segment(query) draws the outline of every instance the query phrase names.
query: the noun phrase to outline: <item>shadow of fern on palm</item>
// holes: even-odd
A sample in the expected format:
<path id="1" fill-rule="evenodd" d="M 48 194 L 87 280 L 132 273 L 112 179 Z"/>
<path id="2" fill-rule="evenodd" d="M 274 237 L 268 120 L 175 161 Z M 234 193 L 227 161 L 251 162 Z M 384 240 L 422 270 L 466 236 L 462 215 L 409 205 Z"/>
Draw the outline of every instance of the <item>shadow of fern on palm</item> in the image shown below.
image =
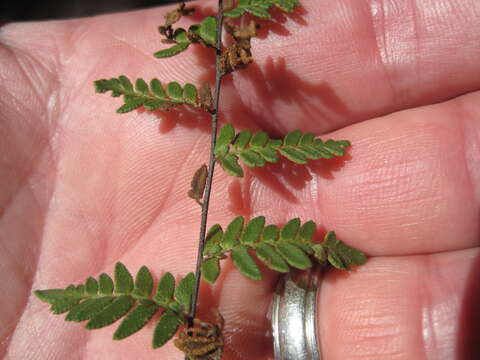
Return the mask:
<path id="1" fill-rule="evenodd" d="M 265 166 L 248 169 L 242 182 L 235 180 L 229 185 L 229 209 L 235 214 L 247 216 L 251 215 L 252 211 L 252 206 L 251 191 L 253 181 L 257 181 L 280 197 L 279 198 L 287 201 L 292 204 L 298 204 L 300 201 L 295 193 L 304 189 L 314 177 L 318 177 L 328 180 L 333 180 L 336 172 L 340 171 L 351 158 L 348 152 L 341 158 L 324 159 L 320 159 L 303 166 L 281 158 L 278 163 L 272 163 Z"/>
<path id="2" fill-rule="evenodd" d="M 273 134 L 281 134 L 291 130 L 295 124 L 301 124 L 302 129 L 318 134 L 322 134 L 337 128 L 337 119 L 348 117 L 350 112 L 345 102 L 337 96 L 333 87 L 327 83 L 313 83 L 305 79 L 287 65 L 285 58 L 281 57 L 275 59 L 269 55 L 266 60 L 264 65 L 252 64 L 247 71 L 242 72 L 238 77 L 247 79 L 249 84 L 240 84 L 236 86 L 249 86 L 255 91 L 255 102 L 251 106 L 253 113 L 268 113 L 268 117 L 263 117 L 257 122 L 260 126 Z M 287 119 L 284 115 L 288 107 L 290 115 Z"/>
<path id="3" fill-rule="evenodd" d="M 287 36 L 291 35 L 291 33 L 286 26 L 286 22 L 290 19 L 294 21 L 297 24 L 304 26 L 309 25 L 304 18 L 308 12 L 303 6 L 299 6 L 294 13 L 285 13 L 279 10 L 275 9 L 271 12 L 272 18 L 270 21 L 260 21 L 260 28 L 258 29 L 257 36 L 260 39 L 267 39 L 270 34 L 273 34 L 281 36 Z"/>
<path id="4" fill-rule="evenodd" d="M 235 179 L 230 183 L 228 187 L 229 203 L 228 209 L 235 215 L 240 215 L 249 217 L 252 213 L 251 185 L 248 173 L 247 173 L 244 181 L 240 181 Z"/>

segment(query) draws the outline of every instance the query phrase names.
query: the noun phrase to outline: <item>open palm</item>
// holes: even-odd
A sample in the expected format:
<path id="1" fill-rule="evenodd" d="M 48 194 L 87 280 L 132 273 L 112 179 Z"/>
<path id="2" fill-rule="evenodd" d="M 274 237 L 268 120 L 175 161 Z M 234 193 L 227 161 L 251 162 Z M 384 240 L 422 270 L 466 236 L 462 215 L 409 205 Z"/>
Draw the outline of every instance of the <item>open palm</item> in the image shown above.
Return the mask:
<path id="1" fill-rule="evenodd" d="M 209 223 L 227 224 L 235 215 L 265 215 L 268 223 L 282 223 L 294 217 L 315 220 L 325 230 L 335 229 L 339 238 L 371 255 L 367 264 L 348 274 L 330 270 L 323 282 L 319 304 L 322 349 L 325 359 L 474 359 L 479 335 L 479 288 L 480 118 L 480 3 L 475 0 L 409 1 L 305 0 L 299 15 L 275 15 L 276 23 L 266 21 L 252 47 L 256 63 L 223 82 L 221 121 L 282 135 L 295 128 L 353 142 L 347 158 L 341 162 L 320 160 L 305 168 L 287 162 L 248 172 L 241 181 L 216 171 Z M 152 326 L 121 342 L 110 340 L 116 325 L 92 332 L 54 316 L 32 294 L 32 289 L 63 287 L 104 271 L 111 274 L 115 262 L 122 261 L 134 272 L 144 263 L 158 276 L 167 271 L 183 276 L 194 269 L 201 208 L 186 196 L 193 172 L 208 159 L 209 116 L 183 111 L 168 113 L 137 111 L 121 116 L 114 113 L 121 101 L 93 94 L 92 80 L 121 75 L 196 83 L 212 77 L 213 53 L 198 47 L 172 59 L 156 60 L 150 55 L 162 46 L 155 31 L 168 7 L 149 10 L 68 21 L 6 25 L 0 29 L 0 257 L 2 293 L 0 297 L 0 355 L 8 359 L 181 359 L 181 354 L 170 344 L 156 351 L 150 349 Z M 244 278 L 227 262 L 216 286 L 202 288 L 201 308 L 218 307 L 227 320 L 225 359 L 267 359 L 272 355 L 266 315 L 276 277 L 265 269 L 262 283 Z M 214 10 L 215 2 L 201 2 L 201 14 Z"/>

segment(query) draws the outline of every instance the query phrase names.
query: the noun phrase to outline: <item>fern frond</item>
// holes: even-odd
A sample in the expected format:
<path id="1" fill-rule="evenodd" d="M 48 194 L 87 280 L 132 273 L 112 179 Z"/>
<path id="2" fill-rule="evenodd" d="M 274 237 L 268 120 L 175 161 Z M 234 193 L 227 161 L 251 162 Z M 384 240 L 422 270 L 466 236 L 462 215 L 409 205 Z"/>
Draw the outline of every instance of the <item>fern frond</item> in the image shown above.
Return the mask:
<path id="1" fill-rule="evenodd" d="M 343 156 L 345 153 L 345 148 L 350 146 L 349 142 L 344 140 L 336 141 L 330 139 L 324 142 L 320 139 L 316 139 L 313 134 L 309 133 L 304 134 L 298 130 L 293 131 L 285 136 L 283 140 L 269 138 L 268 134 L 261 131 L 253 133 L 249 130 L 244 130 L 237 134 L 231 124 L 227 124 L 220 129 L 215 149 L 215 155 L 221 166 L 228 174 L 239 177 L 243 177 L 243 171 L 238 162 L 240 160 L 247 166 L 252 168 L 264 166 L 267 162 L 276 163 L 280 155 L 297 164 L 305 164 L 310 160 L 314 160 L 322 158 L 328 159 L 337 156 Z"/>
<path id="2" fill-rule="evenodd" d="M 316 231 L 316 224 L 312 220 L 302 224 L 299 218 L 292 219 L 280 229 L 275 225 L 265 225 L 265 218 L 261 216 L 254 218 L 245 224 L 244 217 L 240 216 L 230 222 L 224 232 L 219 224 L 213 225 L 208 232 L 204 252 L 204 260 L 202 264 L 202 275 L 205 281 L 214 284 L 220 273 L 219 261 L 230 254 L 234 264 L 243 275 L 256 280 L 261 279 L 261 273 L 252 255 L 255 254 L 266 266 L 275 271 L 284 273 L 290 271 L 291 267 L 304 270 L 311 267 L 314 260 L 324 266 L 328 263 L 339 269 L 348 270 L 353 266 L 358 266 L 366 262 L 366 257 L 362 252 L 351 247 L 336 238 L 334 232 L 328 232 L 323 242 L 314 242 L 313 238 Z"/>
<path id="3" fill-rule="evenodd" d="M 250 14 L 260 18 L 266 19 L 270 19 L 271 17 L 269 10 L 272 6 L 274 6 L 285 12 L 293 12 L 295 7 L 300 5 L 299 1 L 293 0 L 240 0 L 236 7 L 225 12 L 224 11 L 224 16 L 232 18 L 236 18 L 240 17 L 246 13 L 250 13 Z"/>
<path id="4" fill-rule="evenodd" d="M 183 87 L 177 82 L 171 82 L 164 86 L 158 79 L 153 78 L 148 85 L 142 78 L 138 78 L 135 82 L 135 86 L 126 76 L 121 75 L 117 78 L 95 80 L 94 86 L 97 93 L 105 93 L 111 90 L 111 97 L 118 97 L 123 95 L 124 104 L 116 110 L 119 113 L 126 113 L 142 106 L 149 110 L 154 110 L 158 109 L 165 110 L 169 110 L 173 107 L 181 105 L 188 105 L 196 107 L 208 108 L 210 106 L 204 103 L 199 95 L 199 91 L 193 84 L 187 83 Z"/>
<path id="5" fill-rule="evenodd" d="M 37 290 L 33 292 L 41 301 L 51 304 L 51 310 L 54 314 L 67 313 L 65 320 L 78 322 L 87 321 L 86 328 L 91 329 L 98 329 L 109 325 L 122 318 L 123 319 L 112 337 L 116 340 L 123 339 L 142 329 L 152 318 L 159 311 L 163 310 L 154 332 L 153 343 L 154 348 L 160 347 L 173 337 L 179 326 L 187 321 L 194 285 L 194 274 L 190 273 L 176 284 L 172 273 L 166 273 L 159 282 L 156 292 L 152 296 L 153 284 L 153 279 L 150 271 L 144 266 L 139 270 L 134 280 L 129 271 L 122 263 L 118 262 L 115 267 L 114 280 L 106 274 L 101 274 L 97 280 L 89 276 L 85 283 L 77 286 L 71 285 L 64 289 Z"/>

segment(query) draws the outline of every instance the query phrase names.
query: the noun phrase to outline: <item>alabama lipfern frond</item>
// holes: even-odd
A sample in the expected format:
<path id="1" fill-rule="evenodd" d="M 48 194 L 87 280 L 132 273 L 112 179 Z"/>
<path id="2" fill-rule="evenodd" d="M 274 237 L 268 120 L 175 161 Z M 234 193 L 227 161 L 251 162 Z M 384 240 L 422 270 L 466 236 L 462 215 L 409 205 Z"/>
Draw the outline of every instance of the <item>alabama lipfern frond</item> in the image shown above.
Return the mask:
<path id="1" fill-rule="evenodd" d="M 249 130 L 244 130 L 236 134 L 234 127 L 230 124 L 226 124 L 220 129 L 218 138 L 215 149 L 216 160 L 219 162 L 224 171 L 231 175 L 238 177 L 243 177 L 243 170 L 239 163 L 239 159 L 247 166 L 251 168 L 265 166 L 267 162 L 274 163 L 278 162 L 280 155 L 295 163 L 300 164 L 305 164 L 310 160 L 316 160 L 321 158 L 328 159 L 337 156 L 345 156 L 345 148 L 350 147 L 350 142 L 345 140 L 336 141 L 330 139 L 325 142 L 317 138 L 312 133 L 303 133 L 299 130 L 292 131 L 282 139 L 271 139 L 266 132 L 260 131 L 253 133 Z"/>
<path id="2" fill-rule="evenodd" d="M 166 111 L 176 106 L 183 105 L 189 105 L 195 107 L 201 107 L 205 109 L 209 109 L 211 105 L 211 95 L 205 94 L 205 92 L 210 92 L 210 88 L 208 84 L 204 84 L 199 90 L 193 84 L 187 83 L 183 87 L 177 82 L 170 82 L 165 86 L 156 78 L 152 79 L 148 85 L 144 79 L 139 78 L 135 81 L 135 85 L 125 76 L 122 75 L 117 78 L 95 80 L 94 86 L 97 93 L 105 93 L 111 90 L 111 96 L 116 97 L 123 96 L 124 105 L 117 109 L 117 113 L 124 113 L 129 112 L 142 106 L 148 110 L 156 110 L 158 109 Z"/>
<path id="3" fill-rule="evenodd" d="M 268 267 L 275 271 L 283 273 L 289 272 L 291 267 L 303 270 L 310 268 L 313 264 L 312 260 L 323 266 L 329 263 L 336 268 L 349 271 L 352 266 L 359 266 L 366 262 L 366 257 L 362 252 L 351 247 L 336 238 L 335 233 L 331 231 L 326 234 L 323 242 L 317 242 L 313 240 L 316 230 L 316 224 L 312 221 L 305 222 L 302 226 L 299 218 L 292 219 L 280 229 L 275 225 L 265 225 L 265 217 L 259 216 L 249 221 L 246 225 L 243 217 L 239 216 L 229 223 L 225 230 L 218 224 L 213 225 L 208 231 L 206 245 L 203 252 L 204 258 L 202 265 L 202 276 L 208 283 L 214 283 L 220 274 L 220 260 L 225 259 L 230 254 L 234 264 L 243 275 L 256 280 L 261 280 L 261 273 L 251 254 L 252 253 Z"/>
<path id="4" fill-rule="evenodd" d="M 142 329 L 152 318 L 157 312 L 162 311 L 154 331 L 152 344 L 155 349 L 162 346 L 175 335 L 179 326 L 186 323 L 191 301 L 194 284 L 194 274 L 190 273 L 176 284 L 173 275 L 167 272 L 160 280 L 153 296 L 153 278 L 147 267 L 141 267 L 134 280 L 129 271 L 122 263 L 118 262 L 115 267 L 114 280 L 104 272 L 97 279 L 90 277 L 82 284 L 76 286 L 71 285 L 64 289 L 37 290 L 33 293 L 41 300 L 52 305 L 50 309 L 54 314 L 62 314 L 68 312 L 64 320 L 78 322 L 87 321 L 86 329 L 97 329 L 110 325 L 123 317 L 123 319 L 112 337 L 116 340 L 123 339 Z"/>
<path id="5" fill-rule="evenodd" d="M 216 132 L 212 132 L 213 155 L 208 165 L 203 165 L 195 172 L 188 195 L 202 206 L 202 222 L 200 240 L 200 271 L 196 276 L 190 273 L 176 284 L 173 275 L 167 272 L 159 281 L 155 293 L 153 279 L 149 270 L 144 266 L 138 271 L 135 280 L 122 263 L 116 263 L 114 281 L 106 274 L 102 274 L 96 279 L 90 277 L 82 284 L 61 289 L 39 290 L 34 292 L 39 299 L 50 304 L 53 314 L 66 314 L 65 321 L 85 322 L 88 329 L 102 328 L 123 319 L 112 337 L 118 340 L 128 337 L 143 328 L 157 313 L 161 312 L 154 331 L 152 346 L 157 349 L 171 339 L 183 324 L 184 328 L 174 343 L 190 360 L 221 359 L 223 347 L 222 325 L 217 325 L 195 318 L 199 273 L 209 283 L 214 283 L 220 275 L 220 260 L 230 257 L 243 275 L 253 279 L 261 279 L 262 275 L 255 259 L 259 260 L 272 270 L 283 273 L 295 269 L 308 269 L 316 262 L 323 266 L 331 265 L 336 268 L 346 270 L 365 263 L 366 255 L 337 239 L 334 232 L 328 232 L 322 242 L 313 241 L 317 226 L 312 220 L 302 224 L 297 217 L 280 228 L 275 225 L 265 225 L 265 219 L 262 215 L 247 222 L 240 216 L 231 221 L 224 231 L 219 224 L 213 224 L 205 238 L 205 232 L 213 171 L 216 162 L 230 175 L 242 177 L 244 171 L 240 163 L 252 168 L 276 162 L 282 157 L 303 166 L 310 160 L 345 156 L 345 148 L 351 146 L 347 140 L 320 140 L 312 134 L 294 130 L 281 139 L 272 139 L 266 132 L 245 130 L 237 132 L 231 124 L 226 124 L 219 132 L 215 141 Z M 217 17 L 239 18 L 247 14 L 250 19 L 228 19 L 223 22 L 226 34 L 232 40 L 227 47 L 222 44 L 220 24 L 215 17 L 207 16 L 201 22 L 185 28 L 172 26 L 184 16 L 190 15 L 194 10 L 183 3 L 165 15 L 165 21 L 159 28 L 163 44 L 171 44 L 153 55 L 158 58 L 170 57 L 183 52 L 195 43 L 215 51 L 217 61 L 215 95 L 218 100 L 221 78 L 239 69 L 246 69 L 253 61 L 251 38 L 256 36 L 259 25 L 251 18 L 272 19 L 273 9 L 291 13 L 300 3 L 295 0 L 225 0 L 226 9 Z M 97 94 L 110 92 L 113 97 L 123 97 L 123 104 L 117 109 L 117 113 L 126 113 L 141 107 L 146 109 L 167 111 L 175 107 L 184 105 L 204 110 L 212 114 L 212 129 L 216 129 L 219 110 L 218 101 L 214 103 L 209 83 L 204 83 L 198 87 L 189 83 L 182 85 L 175 81 L 163 84 L 156 78 L 148 82 L 140 77 L 133 82 L 123 75 L 116 78 L 96 80 L 94 84 Z"/>

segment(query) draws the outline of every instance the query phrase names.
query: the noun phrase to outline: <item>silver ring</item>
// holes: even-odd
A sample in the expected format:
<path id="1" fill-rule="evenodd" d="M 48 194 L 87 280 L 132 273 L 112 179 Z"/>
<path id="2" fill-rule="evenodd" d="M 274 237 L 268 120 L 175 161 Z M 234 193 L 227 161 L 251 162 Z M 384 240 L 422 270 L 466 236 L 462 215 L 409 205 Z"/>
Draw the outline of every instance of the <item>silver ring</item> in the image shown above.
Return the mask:
<path id="1" fill-rule="evenodd" d="M 294 271 L 287 274 L 281 278 L 274 294 L 271 311 L 272 333 L 274 344 L 274 360 L 321 360 L 319 329 L 317 321 L 318 317 L 317 308 L 317 300 L 322 273 L 321 268 L 317 267 L 306 271 Z"/>

